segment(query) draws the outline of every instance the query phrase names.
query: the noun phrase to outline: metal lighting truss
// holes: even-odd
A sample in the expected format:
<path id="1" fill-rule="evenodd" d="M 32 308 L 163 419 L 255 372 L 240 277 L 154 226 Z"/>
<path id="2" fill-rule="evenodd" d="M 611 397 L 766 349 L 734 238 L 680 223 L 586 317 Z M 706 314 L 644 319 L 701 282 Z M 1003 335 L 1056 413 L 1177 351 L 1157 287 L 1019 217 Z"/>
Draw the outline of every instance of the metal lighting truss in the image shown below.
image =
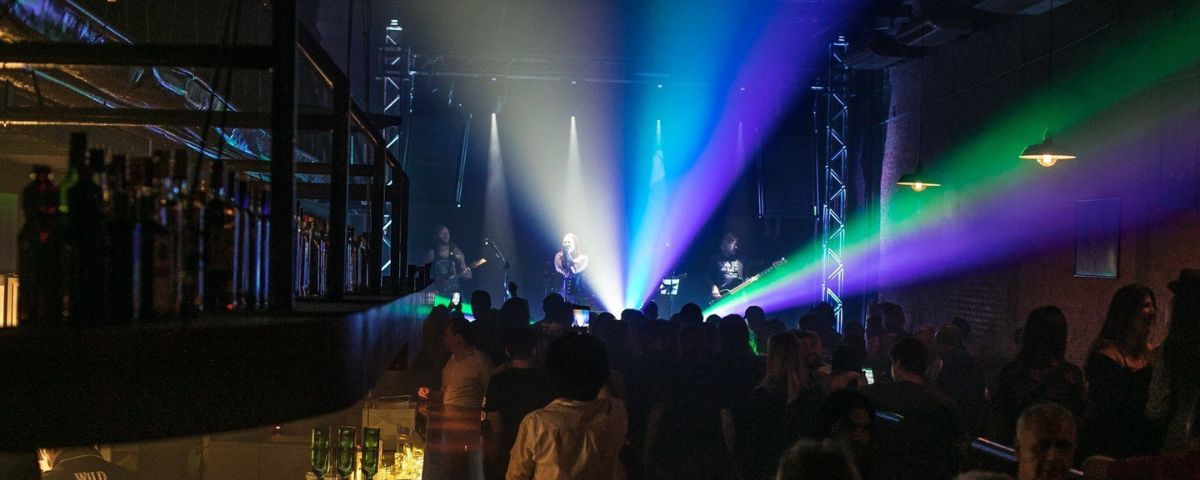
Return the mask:
<path id="1" fill-rule="evenodd" d="M 819 142 L 820 155 L 819 159 L 823 164 L 823 179 L 821 186 L 822 213 L 821 217 L 822 265 L 821 299 L 833 305 L 838 331 L 842 331 L 843 319 L 843 302 L 842 298 L 845 273 L 843 258 L 847 204 L 847 136 L 850 69 L 845 60 L 849 45 L 844 36 L 840 35 L 828 46 L 828 61 L 825 73 L 814 87 L 817 97 L 818 118 L 823 120 L 824 139 Z"/>
<path id="2" fill-rule="evenodd" d="M 398 126 L 394 125 L 382 129 L 386 149 L 396 158 L 400 158 L 403 166 L 407 166 L 408 139 L 411 133 L 413 83 L 408 74 L 412 60 L 409 50 L 401 45 L 403 30 L 397 19 L 392 19 L 384 30 L 383 45 L 380 49 L 381 59 L 381 76 L 383 105 L 381 113 L 386 116 L 404 117 L 407 121 Z M 384 272 L 390 268 L 395 257 L 394 253 L 397 249 L 393 247 L 394 219 L 389 215 L 385 215 L 381 233 L 385 256 L 381 268 Z M 386 182 L 389 189 L 394 189 L 393 178 L 389 177 Z"/>

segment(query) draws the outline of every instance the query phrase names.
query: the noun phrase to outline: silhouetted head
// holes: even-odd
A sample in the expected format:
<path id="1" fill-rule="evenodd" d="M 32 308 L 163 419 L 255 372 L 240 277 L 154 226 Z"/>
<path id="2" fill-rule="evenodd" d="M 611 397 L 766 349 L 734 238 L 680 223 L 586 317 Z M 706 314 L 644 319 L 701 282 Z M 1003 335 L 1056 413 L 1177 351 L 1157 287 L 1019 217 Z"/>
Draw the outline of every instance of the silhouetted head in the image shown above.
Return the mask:
<path id="1" fill-rule="evenodd" d="M 546 356 L 546 370 L 552 382 L 558 388 L 559 396 L 570 400 L 589 401 L 594 400 L 607 381 L 610 373 L 607 354 L 603 343 L 590 335 L 570 332 L 550 343 Z"/>

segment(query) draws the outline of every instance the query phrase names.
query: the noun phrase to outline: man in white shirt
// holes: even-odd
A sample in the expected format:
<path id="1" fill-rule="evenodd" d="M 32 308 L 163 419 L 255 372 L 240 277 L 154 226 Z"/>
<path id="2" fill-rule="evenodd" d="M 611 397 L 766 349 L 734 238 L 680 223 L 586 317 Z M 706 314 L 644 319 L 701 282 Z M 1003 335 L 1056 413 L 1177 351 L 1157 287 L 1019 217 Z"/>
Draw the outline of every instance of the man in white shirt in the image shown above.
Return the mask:
<path id="1" fill-rule="evenodd" d="M 474 347 L 471 324 L 462 317 L 453 317 L 443 333 L 443 343 L 451 355 L 442 372 L 442 389 L 436 392 L 428 387 L 421 387 L 418 391 L 419 398 L 440 401 L 446 405 L 479 409 L 483 404 L 483 399 L 493 366 L 489 357 Z"/>
<path id="2" fill-rule="evenodd" d="M 543 479 L 610 480 L 623 478 L 623 468 L 618 459 L 627 431 L 627 413 L 620 399 L 597 397 L 609 376 L 609 365 L 603 344 L 591 335 L 568 334 L 550 344 L 546 357 L 547 372 L 560 393 L 550 405 L 527 414 L 520 425 L 506 475 L 507 480 Z"/>

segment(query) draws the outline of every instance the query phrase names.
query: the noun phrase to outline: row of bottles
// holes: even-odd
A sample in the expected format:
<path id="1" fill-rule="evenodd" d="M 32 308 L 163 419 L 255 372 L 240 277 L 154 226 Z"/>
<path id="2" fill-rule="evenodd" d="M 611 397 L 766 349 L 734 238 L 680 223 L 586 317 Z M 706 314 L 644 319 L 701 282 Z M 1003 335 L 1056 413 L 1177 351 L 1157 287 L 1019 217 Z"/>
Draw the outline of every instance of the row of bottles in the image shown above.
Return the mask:
<path id="1" fill-rule="evenodd" d="M 299 297 L 321 297 L 327 294 L 328 277 L 327 273 L 328 255 L 330 248 L 329 224 L 320 218 L 307 214 L 298 207 L 295 219 L 296 230 L 295 241 L 295 271 L 294 290 Z M 365 234 L 356 235 L 353 226 L 348 229 L 345 268 L 345 292 L 361 292 L 367 290 L 369 274 L 368 263 L 368 240 Z"/>
<path id="2" fill-rule="evenodd" d="M 103 149 L 88 149 L 84 133 L 71 134 L 68 171 L 62 185 L 55 185 L 49 166 L 34 166 L 33 182 L 22 191 L 25 222 L 19 234 L 19 267 L 22 280 L 20 318 L 21 325 L 98 325 L 196 317 L 202 311 L 250 310 L 266 308 L 270 192 L 267 186 L 235 172 L 225 172 L 221 159 L 208 163 L 209 178 L 201 178 L 206 166 L 188 157 L 187 150 L 157 151 L 150 157 L 109 156 Z"/>
<path id="3" fill-rule="evenodd" d="M 31 182 L 22 192 L 25 223 L 19 233 L 20 325 L 95 325 L 194 318 L 201 312 L 260 310 L 268 308 L 270 232 L 270 191 L 267 184 L 226 168 L 223 160 L 203 161 L 184 150 L 157 151 L 150 157 L 128 157 L 88 148 L 86 135 L 74 132 L 70 140 L 68 172 L 63 182 L 56 186 L 49 166 L 35 166 Z M 302 296 L 326 296 L 329 227 L 322 219 L 301 213 L 296 217 L 295 294 Z M 347 238 L 346 291 L 364 290 L 367 277 L 367 238 L 350 231 Z"/>

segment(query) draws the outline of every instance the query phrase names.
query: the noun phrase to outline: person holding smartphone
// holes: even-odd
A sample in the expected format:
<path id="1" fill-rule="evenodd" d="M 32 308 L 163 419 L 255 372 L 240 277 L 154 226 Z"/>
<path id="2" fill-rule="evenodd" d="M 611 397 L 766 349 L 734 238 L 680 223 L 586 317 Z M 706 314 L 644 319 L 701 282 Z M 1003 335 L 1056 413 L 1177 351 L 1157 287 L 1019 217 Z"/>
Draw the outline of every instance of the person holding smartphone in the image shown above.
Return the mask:
<path id="1" fill-rule="evenodd" d="M 588 307 L 580 306 L 575 306 L 573 310 L 573 318 L 572 327 L 586 331 L 590 326 L 590 310 Z"/>
<path id="2" fill-rule="evenodd" d="M 442 388 L 438 391 L 424 385 L 418 389 L 418 397 L 423 400 L 429 400 L 458 407 L 481 408 L 493 366 L 490 357 L 476 348 L 476 337 L 472 325 L 461 316 L 453 316 L 444 330 L 442 336 L 443 344 L 451 355 L 442 370 Z"/>

